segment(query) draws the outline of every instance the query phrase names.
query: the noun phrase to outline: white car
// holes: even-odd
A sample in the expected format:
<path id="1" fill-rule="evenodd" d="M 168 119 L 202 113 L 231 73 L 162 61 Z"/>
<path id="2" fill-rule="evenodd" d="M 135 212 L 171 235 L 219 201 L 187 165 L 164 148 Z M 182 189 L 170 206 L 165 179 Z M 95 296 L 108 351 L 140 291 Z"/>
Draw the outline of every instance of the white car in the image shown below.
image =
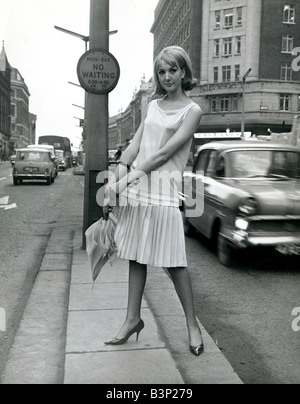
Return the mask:
<path id="1" fill-rule="evenodd" d="M 48 145 L 28 145 L 27 148 L 30 149 L 37 149 L 48 150 L 51 154 L 55 168 L 55 177 L 59 176 L 58 175 L 59 168 L 59 164 L 55 151 L 54 146 Z"/>

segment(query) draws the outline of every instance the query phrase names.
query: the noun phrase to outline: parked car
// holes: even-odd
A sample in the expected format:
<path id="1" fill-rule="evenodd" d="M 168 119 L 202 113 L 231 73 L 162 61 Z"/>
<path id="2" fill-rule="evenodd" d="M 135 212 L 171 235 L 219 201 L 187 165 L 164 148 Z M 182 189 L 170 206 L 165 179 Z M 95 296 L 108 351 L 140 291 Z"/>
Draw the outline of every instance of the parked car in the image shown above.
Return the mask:
<path id="1" fill-rule="evenodd" d="M 244 249 L 250 247 L 274 247 L 283 254 L 300 254 L 300 150 L 294 147 L 266 142 L 253 141 L 234 143 L 229 142 L 211 143 L 201 147 L 196 156 L 193 170 L 184 174 L 184 192 L 186 199 L 183 205 L 183 218 L 186 235 L 191 235 L 195 229 L 216 244 L 219 258 L 222 264 L 226 266 L 231 265 L 235 249 Z M 193 199 L 198 202 L 198 213 L 193 214 Z M 199 204 L 203 208 L 199 215 Z"/>
<path id="2" fill-rule="evenodd" d="M 118 159 L 117 158 L 117 154 L 118 150 L 109 150 L 109 155 L 108 157 L 109 165 L 117 164 Z"/>
<path id="3" fill-rule="evenodd" d="M 55 150 L 55 155 L 58 162 L 58 166 L 60 170 L 65 171 L 68 167 L 67 161 L 66 160 L 64 156 L 64 151 L 62 150 Z"/>
<path id="4" fill-rule="evenodd" d="M 54 146 L 48 145 L 28 145 L 27 148 L 32 149 L 37 149 L 48 150 L 51 154 L 52 159 L 55 167 L 55 177 L 59 176 L 58 175 L 59 169 L 59 164 L 55 151 Z"/>
<path id="5" fill-rule="evenodd" d="M 37 149 L 29 148 L 31 149 L 25 148 L 27 149 L 21 149 L 17 151 L 16 161 L 13 170 L 13 181 L 14 185 L 19 185 L 25 180 L 46 180 L 47 184 L 50 185 L 54 183 L 55 177 L 55 171 L 56 171 L 51 153 L 46 149 L 37 148 Z"/>

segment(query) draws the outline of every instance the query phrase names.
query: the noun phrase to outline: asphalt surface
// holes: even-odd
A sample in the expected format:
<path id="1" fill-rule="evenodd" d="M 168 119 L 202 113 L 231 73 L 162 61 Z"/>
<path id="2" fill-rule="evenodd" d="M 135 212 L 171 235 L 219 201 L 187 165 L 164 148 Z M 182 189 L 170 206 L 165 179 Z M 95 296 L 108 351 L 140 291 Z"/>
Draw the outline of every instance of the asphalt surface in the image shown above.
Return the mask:
<path id="1" fill-rule="evenodd" d="M 251 250 L 238 254 L 233 268 L 226 268 L 219 264 L 214 251 L 206 240 L 200 236 L 187 240 L 187 249 L 189 260 L 189 268 L 193 282 L 198 317 L 224 354 L 245 384 L 300 384 L 300 332 L 295 332 L 292 328 L 292 323 L 295 317 L 291 315 L 294 308 L 300 307 L 300 257 L 286 257 L 275 253 L 271 250 Z"/>
<path id="2" fill-rule="evenodd" d="M 300 257 L 285 257 L 269 251 L 251 251 L 239 254 L 234 266 L 228 269 L 220 265 L 212 248 L 201 236 L 187 240 L 189 268 L 193 282 L 197 315 L 200 321 L 228 360 L 235 371 L 245 384 L 298 384 L 300 380 L 300 332 L 295 332 L 292 328 L 292 310 L 300 306 Z M 0 201 L 9 196 L 8 206 L 16 203 L 17 207 L 6 210 L 0 206 L 0 239 L 1 243 L 0 276 L 0 308 L 5 308 L 7 320 L 7 333 L 0 332 L 0 375 L 12 345 L 51 236 L 54 231 L 72 231 L 82 224 L 83 188 L 84 177 L 73 175 L 71 170 L 60 174 L 54 185 L 49 187 L 44 184 L 28 184 L 18 187 L 12 186 L 11 169 L 7 163 L 0 166 Z M 151 303 L 159 318 L 160 306 L 159 295 Z M 166 302 L 165 312 L 172 312 L 172 302 Z M 148 282 L 150 290 L 153 286 L 150 276 Z"/>
<path id="3" fill-rule="evenodd" d="M 64 173 L 60 173 L 54 184 L 49 187 L 42 182 L 26 183 L 20 186 L 14 187 L 11 175 L 12 171 L 9 163 L 0 164 L 0 200 L 9 196 L 8 205 L 17 204 L 16 208 L 5 210 L 0 206 L 0 307 L 6 311 L 6 332 L 0 332 L 0 374 L 1 374 L 18 328 L 46 249 L 49 238 L 53 229 L 70 228 L 77 225 L 81 222 L 83 201 L 81 179 L 73 176 L 73 170 L 69 170 Z"/>

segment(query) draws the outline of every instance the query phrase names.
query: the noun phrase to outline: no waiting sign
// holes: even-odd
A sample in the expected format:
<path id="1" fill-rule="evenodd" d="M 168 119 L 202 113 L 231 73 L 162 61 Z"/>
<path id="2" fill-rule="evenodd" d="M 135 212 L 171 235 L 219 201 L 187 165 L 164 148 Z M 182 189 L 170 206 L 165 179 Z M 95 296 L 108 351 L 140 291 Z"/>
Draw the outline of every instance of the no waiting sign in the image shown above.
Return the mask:
<path id="1" fill-rule="evenodd" d="M 113 55 L 107 51 L 102 49 L 92 49 L 84 54 L 80 59 L 78 63 L 77 70 L 78 78 L 81 85 L 86 91 L 97 94 L 108 94 L 117 86 L 120 76 L 120 70 L 119 63 Z"/>

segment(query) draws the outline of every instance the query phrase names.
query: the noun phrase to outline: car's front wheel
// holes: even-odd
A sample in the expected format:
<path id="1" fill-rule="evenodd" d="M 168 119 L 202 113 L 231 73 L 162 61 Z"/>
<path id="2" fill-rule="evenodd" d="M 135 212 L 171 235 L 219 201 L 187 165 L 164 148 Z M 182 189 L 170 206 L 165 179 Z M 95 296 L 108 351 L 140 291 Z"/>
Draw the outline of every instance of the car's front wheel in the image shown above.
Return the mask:
<path id="1" fill-rule="evenodd" d="M 227 267 L 229 267 L 232 265 L 234 256 L 234 252 L 233 248 L 229 245 L 228 241 L 219 233 L 218 235 L 217 244 L 217 251 L 219 260 L 221 264 Z"/>

